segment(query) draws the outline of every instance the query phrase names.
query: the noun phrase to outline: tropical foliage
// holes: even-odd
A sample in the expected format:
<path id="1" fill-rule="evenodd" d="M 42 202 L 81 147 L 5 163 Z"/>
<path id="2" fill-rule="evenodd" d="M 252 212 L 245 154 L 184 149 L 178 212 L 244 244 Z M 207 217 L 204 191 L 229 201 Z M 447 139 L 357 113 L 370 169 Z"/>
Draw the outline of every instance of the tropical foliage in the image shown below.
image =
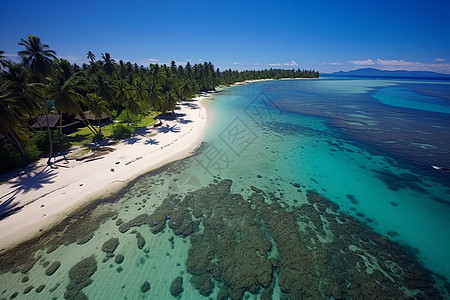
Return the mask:
<path id="1" fill-rule="evenodd" d="M 102 136 L 100 127 L 96 128 L 90 124 L 84 113 L 88 111 L 97 118 L 106 115 L 123 118 L 123 124 L 113 130 L 116 137 L 128 136 L 130 132 L 129 123 L 137 123 L 137 116 L 143 117 L 152 111 L 159 113 L 174 112 L 178 102 L 193 98 L 199 91 L 210 91 L 221 85 L 227 85 L 247 80 L 310 77 L 318 77 L 319 73 L 312 70 L 290 70 L 278 69 L 241 71 L 229 70 L 221 71 L 210 62 L 192 65 L 188 62 L 183 66 L 173 61 L 168 65 L 151 64 L 144 66 L 122 61 L 116 62 L 108 52 L 102 53 L 99 61 L 91 50 L 86 53 L 89 64 L 77 65 L 56 57 L 56 53 L 37 36 L 30 35 L 25 39 L 21 39 L 18 44 L 23 48 L 18 54 L 22 59 L 22 63 L 14 63 L 8 60 L 3 50 L 0 53 L 0 161 L 8 161 L 6 168 L 16 167 L 36 158 L 36 153 L 48 151 L 49 163 L 54 149 L 59 152 L 61 145 L 68 146 L 67 141 L 64 137 L 62 120 L 75 120 L 76 115 L 97 139 Z M 53 133 L 47 125 L 47 146 L 42 145 L 43 133 L 38 133 L 30 126 L 43 115 L 49 124 L 49 114 L 60 115 L 57 133 Z M 58 140 L 58 145 L 53 146 L 54 139 Z"/>

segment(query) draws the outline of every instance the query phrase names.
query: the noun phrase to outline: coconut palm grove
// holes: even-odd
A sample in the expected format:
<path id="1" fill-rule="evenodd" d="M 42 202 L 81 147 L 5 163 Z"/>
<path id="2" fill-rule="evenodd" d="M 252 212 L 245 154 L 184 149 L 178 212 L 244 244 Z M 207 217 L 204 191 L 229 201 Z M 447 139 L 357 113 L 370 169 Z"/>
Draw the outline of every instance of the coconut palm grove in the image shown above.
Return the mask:
<path id="1" fill-rule="evenodd" d="M 23 60 L 19 64 L 8 60 L 3 51 L 0 52 L 0 159 L 3 163 L 0 167 L 0 173 L 23 166 L 43 156 L 47 156 L 49 165 L 54 151 L 61 151 L 83 143 L 98 142 L 106 138 L 128 138 L 136 128 L 156 123 L 157 116 L 174 110 L 178 102 L 193 98 L 198 92 L 214 90 L 216 87 L 254 79 L 311 78 L 319 77 L 319 73 L 313 70 L 291 70 L 279 69 L 243 71 L 226 70 L 221 71 L 210 62 L 191 65 L 188 61 L 184 67 L 172 61 L 170 66 L 155 64 L 144 66 L 122 61 L 115 61 L 108 52 L 97 55 L 90 51 L 86 53 L 89 63 L 79 66 L 57 56 L 57 52 L 44 42 L 38 36 L 30 35 L 17 43 L 23 48 L 18 54 Z"/>

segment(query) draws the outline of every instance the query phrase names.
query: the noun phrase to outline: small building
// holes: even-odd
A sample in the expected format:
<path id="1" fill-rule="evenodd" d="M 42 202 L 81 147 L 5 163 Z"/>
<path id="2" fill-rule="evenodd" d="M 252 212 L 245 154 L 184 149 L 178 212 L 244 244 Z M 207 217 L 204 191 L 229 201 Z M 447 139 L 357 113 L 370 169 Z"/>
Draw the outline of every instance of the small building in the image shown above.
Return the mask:
<path id="1" fill-rule="evenodd" d="M 60 120 L 61 116 L 59 115 L 48 115 L 48 123 L 47 121 L 47 117 L 46 115 L 42 115 L 37 117 L 35 123 L 32 124 L 31 127 L 36 130 L 47 130 L 48 126 L 51 130 L 59 130 L 60 128 Z M 62 132 L 66 134 L 67 134 L 71 133 L 75 131 L 79 122 L 80 121 L 64 121 L 64 119 L 63 118 L 62 127 Z"/>
<path id="2" fill-rule="evenodd" d="M 89 121 L 91 125 L 100 126 L 104 125 L 111 122 L 111 117 L 106 114 L 107 113 L 102 112 L 102 114 L 100 118 L 95 117 L 91 112 L 92 111 L 85 111 L 83 113 L 86 119 L 89 120 Z M 75 118 L 76 119 L 82 121 L 83 119 L 80 115 L 79 113 Z"/>

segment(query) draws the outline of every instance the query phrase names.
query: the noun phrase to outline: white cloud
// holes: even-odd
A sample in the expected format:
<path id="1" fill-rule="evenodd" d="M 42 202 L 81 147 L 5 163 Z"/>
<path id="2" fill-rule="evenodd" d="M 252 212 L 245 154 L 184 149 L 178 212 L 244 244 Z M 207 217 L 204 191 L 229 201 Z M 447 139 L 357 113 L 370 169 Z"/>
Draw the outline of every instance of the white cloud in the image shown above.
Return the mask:
<path id="1" fill-rule="evenodd" d="M 13 54 L 6 53 L 2 54 L 3 56 L 8 57 L 19 57 L 19 55 L 17 54 Z"/>
<path id="2" fill-rule="evenodd" d="M 255 66 L 259 66 L 261 64 L 257 63 L 253 63 L 250 65 Z"/>
<path id="3" fill-rule="evenodd" d="M 410 61 L 400 60 L 387 60 L 377 59 L 377 65 L 382 66 L 382 69 L 389 70 L 397 70 L 402 69 L 400 70 L 415 71 L 429 71 L 450 74 L 450 64 L 448 63 L 442 64 L 444 63 L 427 63 Z"/>
<path id="4" fill-rule="evenodd" d="M 342 65 L 345 63 L 339 62 L 331 62 L 327 64 L 331 65 Z"/>
<path id="5" fill-rule="evenodd" d="M 447 60 L 444 58 L 436 58 L 435 61 L 438 62 L 444 62 Z"/>
<path id="6" fill-rule="evenodd" d="M 155 58 L 145 58 L 147 59 L 142 59 L 142 60 L 138 62 L 138 64 L 145 65 L 149 64 L 156 63 L 160 62 L 160 60 Z"/>
<path id="7" fill-rule="evenodd" d="M 428 63 L 413 61 L 402 60 L 386 59 L 381 59 L 379 58 L 375 60 L 369 59 L 361 61 L 350 61 L 348 62 L 355 65 L 366 66 L 373 66 L 379 69 L 392 71 L 395 70 L 418 71 L 428 71 L 441 73 L 450 74 L 450 63 L 441 63 L 447 61 L 444 59 L 435 59 L 436 62 L 442 62 L 440 63 Z"/>
<path id="8" fill-rule="evenodd" d="M 365 66 L 370 65 L 374 65 L 375 63 L 372 59 L 368 59 L 366 60 L 360 61 L 362 60 L 348 61 L 351 63 L 357 65 L 361 65 Z"/>
<path id="9" fill-rule="evenodd" d="M 293 60 L 289 61 L 291 62 L 279 63 L 272 63 L 268 65 L 271 66 L 282 66 L 280 65 L 287 66 L 298 66 L 298 64 Z"/>
<path id="10" fill-rule="evenodd" d="M 377 64 L 385 66 L 409 66 L 417 63 L 414 62 L 401 60 L 387 60 L 377 59 L 376 62 Z"/>
<path id="11" fill-rule="evenodd" d="M 233 65 L 244 65 L 242 63 L 236 62 L 234 60 Z"/>
<path id="12" fill-rule="evenodd" d="M 59 58 L 64 59 L 70 62 L 71 63 L 79 63 L 84 61 L 85 60 L 79 57 L 80 56 L 72 55 L 68 55 L 64 56 L 59 56 Z"/>
<path id="13" fill-rule="evenodd" d="M 22 61 L 21 57 L 17 54 L 3 53 L 5 54 L 1 54 L 10 60 L 11 62 L 15 62 L 18 63 Z"/>

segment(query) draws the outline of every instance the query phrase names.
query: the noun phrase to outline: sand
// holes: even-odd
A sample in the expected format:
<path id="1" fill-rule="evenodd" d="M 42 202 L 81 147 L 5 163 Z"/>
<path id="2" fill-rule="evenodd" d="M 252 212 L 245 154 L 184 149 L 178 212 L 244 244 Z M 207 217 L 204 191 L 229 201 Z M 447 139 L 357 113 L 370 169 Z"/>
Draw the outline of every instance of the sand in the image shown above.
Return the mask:
<path id="1" fill-rule="evenodd" d="M 0 214 L 9 209 L 17 209 L 17 211 L 0 221 L 0 253 L 20 243 L 29 239 L 55 224 L 74 210 L 93 200 L 106 197 L 115 193 L 126 184 L 140 175 L 173 161 L 189 156 L 200 145 L 210 119 L 205 103 L 207 96 L 194 98 L 190 105 L 181 104 L 176 114 L 186 114 L 174 120 L 163 120 L 163 125 L 157 128 L 151 127 L 139 129 L 134 136 L 115 145 L 107 146 L 106 154 L 92 160 L 77 161 L 73 159 L 65 160 L 60 156 L 56 160 L 63 159 L 54 164 L 59 168 L 54 169 L 42 164 L 28 173 L 15 177 L 4 184 L 0 185 Z"/>

